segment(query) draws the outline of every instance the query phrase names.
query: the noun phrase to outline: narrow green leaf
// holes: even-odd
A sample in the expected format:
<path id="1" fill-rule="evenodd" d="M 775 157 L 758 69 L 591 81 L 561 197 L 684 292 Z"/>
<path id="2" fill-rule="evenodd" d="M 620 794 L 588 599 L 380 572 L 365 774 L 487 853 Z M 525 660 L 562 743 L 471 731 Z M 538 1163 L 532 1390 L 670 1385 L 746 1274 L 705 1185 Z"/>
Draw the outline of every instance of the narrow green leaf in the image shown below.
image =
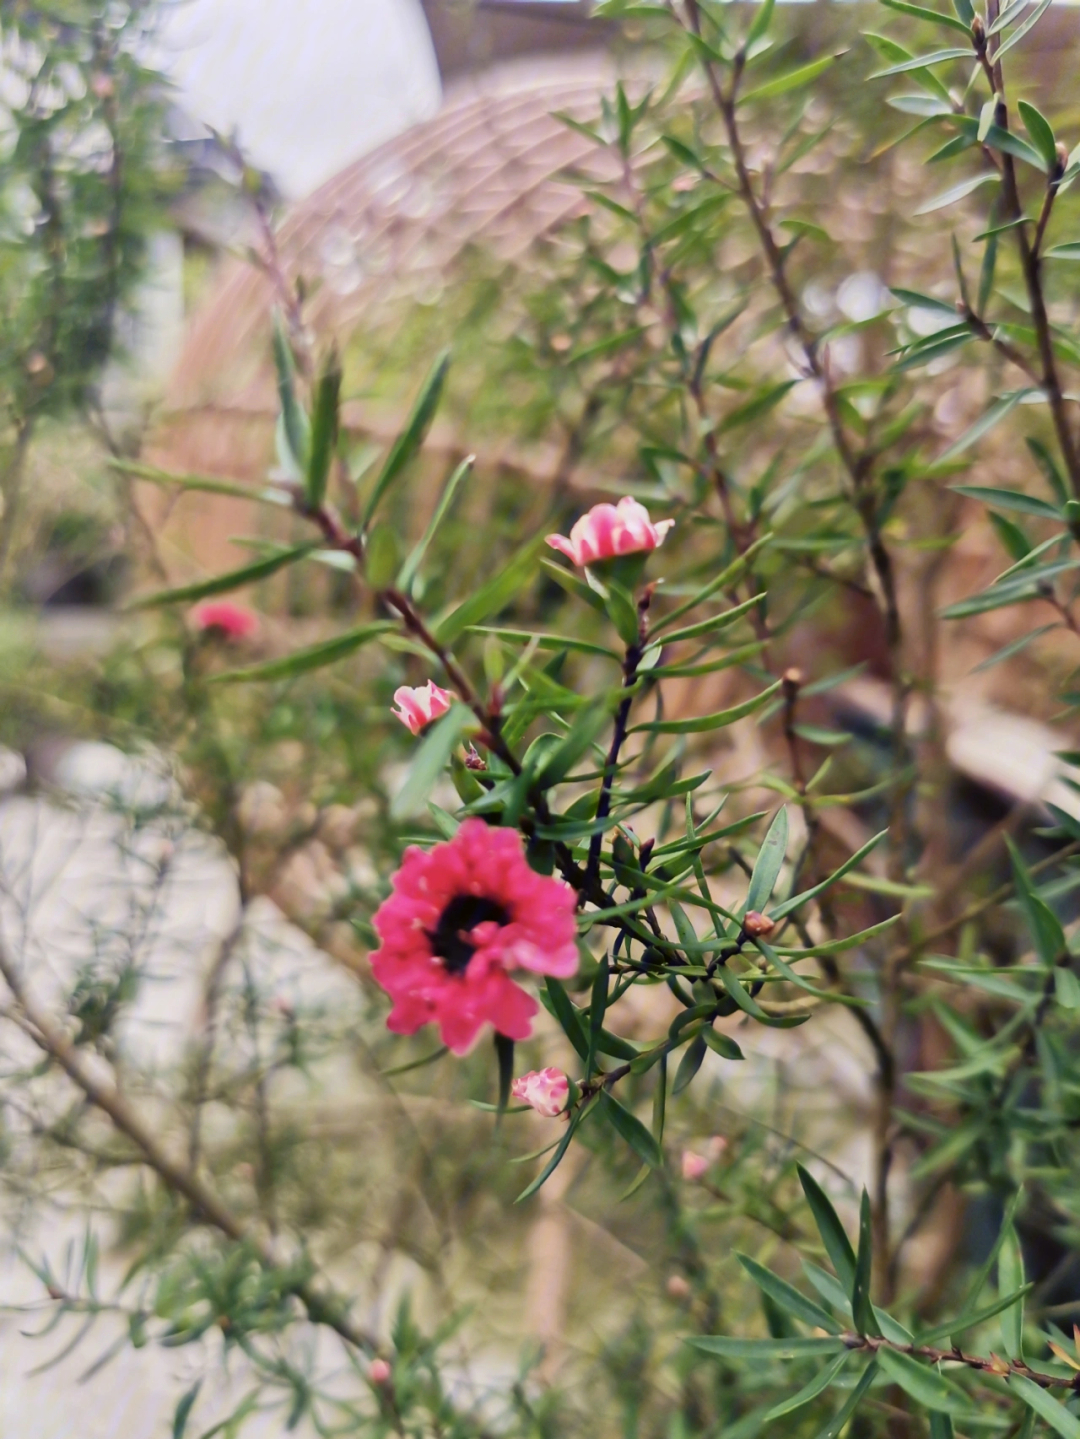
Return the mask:
<path id="1" fill-rule="evenodd" d="M 1080 242 L 1067 242 L 1049 248 L 1045 253 L 1044 258 L 1052 258 L 1072 260 L 1080 260 Z"/>
<path id="2" fill-rule="evenodd" d="M 742 104 L 757 100 L 772 99 L 809 84 L 833 65 L 845 52 L 840 52 L 812 62 L 749 91 L 742 93 L 738 98 L 738 103 Z"/>
<path id="3" fill-rule="evenodd" d="M 1032 436 L 1027 436 L 1025 442 L 1035 462 L 1048 484 L 1058 504 L 1064 506 L 1071 496 L 1060 467 L 1042 441 Z"/>
<path id="4" fill-rule="evenodd" d="M 451 646 L 464 631 L 481 623 L 505 609 L 530 578 L 535 567 L 536 556 L 543 541 L 542 537 L 536 537 L 528 542 L 511 557 L 504 569 L 484 584 L 435 625 L 435 636 L 443 646 Z"/>
<path id="5" fill-rule="evenodd" d="M 911 72 L 929 68 L 939 64 L 958 59 L 974 60 L 973 51 L 969 48 L 947 48 L 925 56 L 903 61 L 871 75 L 869 80 L 887 78 L 897 74 Z"/>
<path id="6" fill-rule="evenodd" d="M 710 1025 L 706 1025 L 701 1032 L 700 1036 L 704 1041 L 706 1045 L 721 1057 L 730 1061 L 742 1061 L 745 1057 L 739 1045 L 725 1033 L 713 1029 Z"/>
<path id="7" fill-rule="evenodd" d="M 589 1047 L 586 1059 L 585 1076 L 586 1080 L 591 1079 L 595 1070 L 598 1040 L 604 1027 L 603 1023 L 607 1007 L 610 967 L 606 953 L 598 965 L 591 991 L 589 1011 Z"/>
<path id="8" fill-rule="evenodd" d="M 948 101 L 937 96 L 922 94 L 910 94 L 887 98 L 886 102 L 890 107 L 905 113 L 931 118 L 953 115 L 953 107 Z"/>
<path id="9" fill-rule="evenodd" d="M 959 485 L 951 487 L 955 492 L 980 500 L 984 503 L 998 508 L 1011 510 L 1038 518 L 1051 520 L 1061 523 L 1062 517 L 1058 509 L 1047 502 L 1020 492 L 1005 488 L 983 486 Z"/>
<path id="10" fill-rule="evenodd" d="M 367 529 L 378 505 L 389 488 L 420 450 L 439 403 L 450 363 L 449 352 L 444 352 L 436 361 L 415 402 L 404 429 L 395 441 L 373 486 L 363 512 L 362 528 Z"/>
<path id="11" fill-rule="evenodd" d="M 273 345 L 282 427 L 292 462 L 291 469 L 300 477 L 306 472 L 310 434 L 310 422 L 296 395 L 295 386 L 296 370 L 292 350 L 280 313 L 275 313 L 273 327 Z"/>
<path id="12" fill-rule="evenodd" d="M 786 808 L 782 806 L 778 811 L 766 835 L 754 865 L 749 885 L 744 913 L 752 911 L 761 911 L 770 898 L 786 856 L 788 841 L 788 818 Z"/>
<path id="13" fill-rule="evenodd" d="M 339 662 L 373 640 L 397 628 L 391 621 L 377 621 L 345 632 L 331 639 L 293 653 L 280 659 L 212 676 L 211 683 L 265 682 L 289 679 L 301 674 Z"/>
<path id="14" fill-rule="evenodd" d="M 588 1058 L 589 1046 L 581 1018 L 560 981 L 549 976 L 545 981 L 546 993 L 551 1002 L 551 1009 L 571 1044 L 583 1061 Z"/>
<path id="15" fill-rule="evenodd" d="M 577 364 L 615 352 L 629 345 L 650 330 L 650 325 L 638 325 L 616 334 L 607 336 L 574 352 L 565 358 L 565 364 Z M 631 212 L 628 218 L 634 218 Z"/>
<path id="16" fill-rule="evenodd" d="M 317 546 L 313 542 L 277 552 L 240 568 L 207 580 L 162 591 L 132 602 L 130 609 L 142 609 L 196 601 L 233 590 L 268 578 L 282 569 L 310 555 Z"/>
<path id="17" fill-rule="evenodd" d="M 992 182 L 997 183 L 1001 179 L 996 171 L 982 174 L 963 181 L 931 199 L 913 212 L 917 216 L 926 215 L 947 207 L 971 194 L 984 185 Z"/>
<path id="18" fill-rule="evenodd" d="M 663 644 L 668 645 L 718 632 L 729 627 L 763 602 L 764 596 L 757 594 L 723 612 L 662 636 Z M 654 632 L 656 638 L 661 639 L 660 633 Z"/>
<path id="19" fill-rule="evenodd" d="M 532 782 L 540 788 L 549 788 L 562 782 L 597 740 L 609 722 L 611 710 L 607 696 L 600 696 L 597 700 L 581 709 L 575 717 L 570 729 L 544 756 Z"/>
<path id="20" fill-rule="evenodd" d="M 1004 1292 L 1009 1293 L 1024 1289 L 1025 1281 L 1023 1259 L 1015 1226 L 1010 1222 L 1006 1227 L 998 1258 L 998 1288 Z M 1024 1316 L 1024 1300 L 1022 1296 L 1012 1305 L 1002 1311 L 1000 1321 L 1002 1340 L 1006 1355 L 1013 1361 L 1023 1361 L 1022 1347 Z"/>
<path id="21" fill-rule="evenodd" d="M 929 1410 L 949 1414 L 970 1413 L 972 1402 L 960 1387 L 948 1380 L 934 1369 L 907 1354 L 888 1349 L 883 1346 L 877 1352 L 877 1361 L 884 1375 L 895 1383 L 920 1404 Z"/>
<path id="22" fill-rule="evenodd" d="M 815 1439 L 837 1439 L 848 1423 L 876 1376 L 877 1368 L 875 1361 L 871 1361 L 846 1402 L 838 1412 L 817 1435 Z"/>
<path id="23" fill-rule="evenodd" d="M 750 50 L 758 39 L 766 34 L 772 18 L 775 0 L 762 0 L 758 7 L 752 23 L 748 31 L 742 48 L 744 53 Z"/>
<path id="24" fill-rule="evenodd" d="M 390 589 L 400 564 L 400 549 L 396 529 L 390 524 L 381 522 L 374 525 L 367 534 L 364 550 L 364 565 L 365 577 L 370 588 L 377 593 Z"/>
<path id="25" fill-rule="evenodd" d="M 189 1389 L 182 1396 L 178 1402 L 174 1413 L 172 1429 L 172 1439 L 182 1439 L 186 1431 L 188 1421 L 203 1381 L 199 1380 Z"/>
<path id="26" fill-rule="evenodd" d="M 1001 397 L 992 404 L 987 411 L 944 452 L 937 459 L 936 464 L 949 463 L 983 437 L 1028 396 L 1039 393 L 1036 389 L 1030 387 Z"/>
<path id="27" fill-rule="evenodd" d="M 1023 1196 L 1023 1188 L 1019 1187 L 1012 1195 L 1005 1209 L 1001 1227 L 989 1254 L 983 1261 L 972 1283 L 963 1307 L 966 1312 L 974 1305 L 991 1274 L 1005 1240 L 1007 1232 L 1013 1222 Z"/>
<path id="28" fill-rule="evenodd" d="M 342 379 L 342 370 L 336 349 L 332 349 L 316 384 L 305 477 L 305 499 L 309 509 L 318 510 L 322 505 L 326 495 L 332 462 L 337 443 L 339 423 L 339 402 Z"/>
<path id="29" fill-rule="evenodd" d="M 919 5 L 909 3 L 905 0 L 879 0 L 889 8 L 934 23 L 950 28 L 970 37 L 970 27 L 957 17 Z"/>
<path id="30" fill-rule="evenodd" d="M 1057 169 L 1057 143 L 1052 126 L 1035 106 L 1026 100 L 1019 100 L 1018 109 L 1026 129 L 1043 160 L 1049 174 Z"/>
<path id="31" fill-rule="evenodd" d="M 784 1311 L 804 1323 L 831 1333 L 837 1333 L 840 1327 L 832 1316 L 819 1305 L 802 1294 L 786 1281 L 773 1274 L 753 1259 L 736 1251 L 736 1259 L 761 1291 L 769 1296 Z"/>
<path id="32" fill-rule="evenodd" d="M 955 319 L 957 312 L 956 306 L 952 301 L 904 288 L 892 286 L 889 291 L 906 305 L 946 313 Z"/>
<path id="33" fill-rule="evenodd" d="M 764 1417 L 763 1424 L 768 1424 L 806 1405 L 823 1392 L 837 1379 L 849 1356 L 848 1352 L 842 1352 L 794 1395 L 777 1403 Z"/>
<path id="34" fill-rule="evenodd" d="M 790 898 L 770 911 L 770 917 L 778 921 L 822 892 L 836 882 L 859 864 L 885 837 L 888 831 L 884 830 L 876 835 L 846 861 L 829 877 L 810 889 Z"/>
<path id="35" fill-rule="evenodd" d="M 644 732 L 674 734 L 694 734 L 708 732 L 725 727 L 761 708 L 780 688 L 782 681 L 777 681 L 766 689 L 750 699 L 729 709 L 685 720 L 651 721 L 633 727 L 629 733 Z"/>
<path id="36" fill-rule="evenodd" d="M 515 1045 L 514 1040 L 495 1030 L 493 1038 L 497 1058 L 498 1072 L 497 1122 L 500 1121 L 508 1106 L 513 1078 Z"/>
<path id="37" fill-rule="evenodd" d="M 1080 980 L 1072 969 L 1065 967 L 1058 967 L 1055 972 L 1055 995 L 1057 1003 L 1063 1008 L 1071 1010 L 1080 1009 Z"/>
<path id="38" fill-rule="evenodd" d="M 266 503 L 281 507 L 292 503 L 291 497 L 286 490 L 268 493 L 251 485 L 247 485 L 196 473 L 173 473 L 144 463 L 118 458 L 112 458 L 107 461 L 109 468 L 158 485 L 200 492 L 215 493 L 259 503 Z"/>
<path id="39" fill-rule="evenodd" d="M 1057 1400 L 1047 1391 L 1025 1376 L 1013 1374 L 1008 1379 L 1009 1386 L 1030 1410 L 1042 1419 L 1063 1439 L 1080 1439 L 1080 1422 Z M 1063 1388 L 1069 1382 L 1063 1380 Z"/>
<path id="40" fill-rule="evenodd" d="M 788 380 L 768 387 L 760 394 L 726 414 L 717 426 L 715 432 L 718 436 L 726 434 L 739 427 L 759 420 L 779 403 L 799 381 Z"/>
<path id="41" fill-rule="evenodd" d="M 1028 34 L 1049 7 L 1051 0 L 1041 0 L 1031 14 L 998 49 L 992 58 L 996 64 Z"/>
<path id="42" fill-rule="evenodd" d="M 722 1336 L 694 1336 L 685 1340 L 689 1345 L 703 1352 L 731 1359 L 764 1360 L 791 1360 L 847 1352 L 842 1340 L 830 1338 L 786 1338 L 752 1339 Z"/>
<path id="43" fill-rule="evenodd" d="M 454 749 L 466 728 L 476 720 L 472 713 L 464 704 L 455 703 L 447 713 L 430 727 L 418 750 L 402 787 L 392 801 L 390 811 L 393 818 L 406 818 L 422 813 L 433 788 L 445 770 Z"/>
<path id="44" fill-rule="evenodd" d="M 726 991 L 739 1008 L 765 1026 L 776 1028 L 788 1028 L 797 1027 L 809 1018 L 808 1014 L 785 1016 L 781 1017 L 770 1015 L 763 1010 L 740 979 L 732 973 L 728 965 L 721 965 L 714 976 L 721 981 Z"/>
<path id="45" fill-rule="evenodd" d="M 977 1310 L 966 1310 L 953 1319 L 919 1334 L 918 1345 L 931 1345 L 942 1339 L 957 1339 L 966 1331 L 977 1327 L 995 1317 L 1030 1293 L 1034 1286 L 1031 1282 L 1014 1292 L 1007 1293 L 992 1303 Z"/>
<path id="46" fill-rule="evenodd" d="M 765 547 L 773 541 L 774 535 L 770 532 L 761 536 L 700 590 L 666 615 L 653 628 L 653 635 L 657 636 L 669 625 L 728 586 L 742 575 Z M 750 608 L 750 602 L 746 602 L 744 612 Z M 664 643 L 669 643 L 669 637 L 665 637 Z"/>
<path id="47" fill-rule="evenodd" d="M 1019 653 L 1030 644 L 1051 630 L 1058 628 L 1057 624 L 1052 623 L 1039 627 L 1018 639 L 1007 644 L 989 656 L 972 670 L 972 674 L 981 672 Z"/>
<path id="48" fill-rule="evenodd" d="M 1064 932 L 1060 922 L 1046 903 L 1037 893 L 1022 857 L 1014 842 L 1006 835 L 1006 842 L 1010 855 L 1017 895 L 1025 914 L 1036 952 L 1044 965 L 1051 969 L 1067 950 Z"/>
<path id="49" fill-rule="evenodd" d="M 984 139 L 985 143 L 992 148 L 1011 154 L 1031 165 L 1042 173 L 1046 168 L 1040 151 L 1021 136 L 992 123 L 987 130 Z"/>
<path id="50" fill-rule="evenodd" d="M 994 36 L 1017 21 L 1030 0 L 1007 0 L 1006 4 L 1001 8 L 997 17 L 988 27 L 986 32 L 987 36 Z"/>
<path id="51" fill-rule="evenodd" d="M 864 1187 L 861 1198 L 860 1209 L 859 1241 L 852 1290 L 852 1312 L 855 1325 L 860 1334 L 880 1335 L 880 1329 L 877 1323 L 871 1299 L 872 1267 L 872 1220 L 869 1196 Z"/>
<path id="52" fill-rule="evenodd" d="M 802 1165 L 797 1165 L 797 1171 L 804 1194 L 809 1204 L 825 1249 L 828 1254 L 840 1283 L 849 1295 L 853 1291 L 856 1273 L 856 1256 L 846 1233 L 828 1197 L 816 1180 Z"/>
<path id="53" fill-rule="evenodd" d="M 601 1108 L 617 1132 L 644 1163 L 653 1168 L 661 1168 L 663 1163 L 662 1153 L 656 1140 L 647 1127 L 606 1090 L 601 1092 Z"/>
<path id="54" fill-rule="evenodd" d="M 690 1084 L 700 1068 L 706 1052 L 706 1042 L 700 1033 L 692 1039 L 687 1046 L 678 1066 L 672 1088 L 672 1096 L 677 1096 Z"/>
<path id="55" fill-rule="evenodd" d="M 475 455 L 469 455 L 458 464 L 447 480 L 433 514 L 423 535 L 408 556 L 397 578 L 397 587 L 405 593 L 409 594 L 427 551 L 446 516 L 463 481 L 470 474 L 475 463 Z"/>
<path id="56" fill-rule="evenodd" d="M 552 1157 L 540 1174 L 518 1195 L 514 1203 L 521 1203 L 538 1191 L 558 1166 L 565 1154 L 577 1129 L 594 1106 L 587 1107 L 574 1112 Z"/>

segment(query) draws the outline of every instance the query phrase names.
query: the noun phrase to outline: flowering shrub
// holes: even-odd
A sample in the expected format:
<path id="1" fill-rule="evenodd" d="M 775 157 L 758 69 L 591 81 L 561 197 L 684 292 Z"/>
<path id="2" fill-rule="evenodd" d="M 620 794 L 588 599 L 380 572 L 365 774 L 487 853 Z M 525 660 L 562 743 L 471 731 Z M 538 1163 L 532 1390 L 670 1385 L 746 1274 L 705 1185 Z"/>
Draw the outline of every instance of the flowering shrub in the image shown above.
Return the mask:
<path id="1" fill-rule="evenodd" d="M 786 54 L 769 0 L 749 14 L 697 0 L 658 6 L 611 1 L 602 7 L 668 46 L 672 79 L 664 91 L 620 85 L 576 131 L 608 159 L 586 218 L 572 227 L 574 300 L 569 343 L 534 347 L 583 389 L 576 451 L 605 426 L 617 478 L 592 477 L 619 501 L 590 504 L 569 486 L 507 554 L 484 534 L 488 570 L 474 576 L 444 534 L 473 470 L 456 464 L 418 534 L 416 462 L 447 382 L 449 357 L 437 359 L 390 451 L 354 481 L 343 414 L 341 357 L 308 352 L 300 290 L 270 265 L 282 312 L 273 341 L 281 408 L 275 478 L 249 496 L 300 529 L 232 572 L 149 596 L 146 605 L 188 605 L 328 562 L 356 583 L 355 616 L 315 643 L 232 670 L 228 653 L 183 670 L 198 739 L 238 690 L 333 685 L 333 667 L 355 662 L 365 688 L 359 743 L 408 745 L 405 776 L 386 788 L 391 853 L 375 880 L 340 899 L 386 1026 L 399 1037 L 437 1026 L 439 1048 L 392 1063 L 380 1078 L 437 1064 L 480 1077 L 472 1098 L 500 1145 L 534 1125 L 546 1140 L 514 1185 L 522 1202 L 605 1153 L 624 1200 L 655 1199 L 678 1330 L 648 1423 L 656 1434 L 826 1434 L 1079 1433 L 1075 1346 L 1055 1323 L 1080 1302 L 1061 1277 L 1075 1251 L 1080 990 L 1064 897 L 1075 887 L 1080 821 L 1057 802 L 1038 813 L 1040 854 L 1012 843 L 1024 816 L 1013 810 L 975 844 L 949 826 L 933 566 L 961 540 L 960 504 L 988 508 L 1009 561 L 994 580 L 945 608 L 952 621 L 1037 605 L 1050 622 L 997 643 L 982 665 L 1004 664 L 1047 636 L 1073 644 L 1080 468 L 1072 388 L 1078 303 L 1065 282 L 1051 306 L 1045 277 L 1077 254 L 1075 240 L 1049 244 L 1080 166 L 1030 101 L 1011 107 L 1007 61 L 1049 2 L 976 12 L 884 1 L 911 31 L 948 29 L 954 44 L 917 55 L 895 38 L 873 35 L 893 109 L 946 134 L 932 161 L 980 165 L 922 207 L 928 217 L 964 205 L 933 294 L 900 286 L 841 317 L 812 293 L 832 254 L 830 174 L 815 177 L 811 159 L 834 126 L 818 90 L 841 56 Z M 170 1277 L 169 1293 L 198 1291 L 167 1338 L 217 1325 L 327 1433 L 338 1395 L 259 1342 L 305 1320 L 337 1333 L 366 1392 L 342 1420 L 357 1433 L 488 1433 L 486 1418 L 442 1382 L 438 1350 L 402 1312 L 392 1361 L 316 1272 L 301 1219 L 290 1252 L 270 1195 L 273 1147 L 262 1143 L 255 1218 L 239 1220 L 195 1159 L 180 1165 L 29 997 L 11 966 L 3 969 L 29 1035 L 113 1123 L 167 1190 L 228 1241 L 219 1267 Z M 787 1114 L 748 1118 L 721 1104 L 747 1051 L 811 1063 L 814 1045 L 868 1055 L 860 1183 Z M 820 708 L 851 677 L 807 621 L 824 607 L 859 615 L 885 704 L 873 727 L 878 769 L 851 758 L 858 738 Z M 1034 413 L 1032 488 L 951 484 L 1020 405 Z M 942 449 L 936 386 L 961 356 L 981 385 L 980 355 L 999 393 Z M 659 1321 L 608 1346 L 628 1434 L 636 1434 Z M 498 1422 L 509 1433 L 560 1432 L 522 1379 Z M 948 1242 L 919 1268 L 914 1253 L 940 1213 Z M 221 490 L 219 477 L 153 475 L 159 484 Z M 1072 650 L 1052 652 L 1070 717 Z M 277 1009 L 286 1052 L 303 1048 L 293 1013 Z M 1060 1260 L 1039 1271 L 1038 1230 L 1051 1230 Z M 216 599 L 201 628 L 240 634 Z M 761 759 L 740 768 L 732 735 L 750 735 Z M 462 1144 L 452 1161 L 475 1189 L 476 1153 Z M 225 773 L 229 717 L 205 770 Z M 267 1109 L 260 1073 L 251 1109 L 264 1142 Z M 708 1139 L 671 1138 L 689 1110 Z M 521 1072 L 522 1045 L 559 1065 Z M 173 1426 L 182 1435 L 196 1397 L 191 1389 Z"/>

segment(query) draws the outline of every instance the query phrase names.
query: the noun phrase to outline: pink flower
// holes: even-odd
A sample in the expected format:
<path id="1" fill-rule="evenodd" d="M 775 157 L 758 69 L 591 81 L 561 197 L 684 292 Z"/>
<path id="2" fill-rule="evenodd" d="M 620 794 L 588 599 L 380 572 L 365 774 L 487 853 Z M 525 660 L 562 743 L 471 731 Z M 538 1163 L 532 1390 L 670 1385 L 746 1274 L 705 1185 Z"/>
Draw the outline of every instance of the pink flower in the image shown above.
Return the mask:
<path id="1" fill-rule="evenodd" d="M 681 1164 L 682 1178 L 690 1182 L 696 1182 L 702 1179 L 711 1166 L 708 1158 L 690 1150 L 684 1150 L 682 1155 Z"/>
<path id="2" fill-rule="evenodd" d="M 727 1140 L 722 1136 L 713 1136 L 706 1142 L 704 1155 L 688 1149 L 683 1151 L 681 1162 L 682 1179 L 692 1182 L 699 1182 L 714 1164 L 720 1159 L 727 1147 Z"/>
<path id="3" fill-rule="evenodd" d="M 541 1071 L 532 1071 L 514 1080 L 511 1089 L 512 1096 L 531 1106 L 536 1112 L 545 1117 L 556 1117 L 564 1110 L 569 1096 L 569 1085 L 566 1075 L 557 1068 L 547 1068 Z"/>
<path id="4" fill-rule="evenodd" d="M 387 1383 L 391 1377 L 392 1371 L 391 1366 L 387 1360 L 377 1356 L 370 1362 L 368 1370 L 368 1377 L 371 1384 L 380 1385 Z"/>
<path id="5" fill-rule="evenodd" d="M 425 687 L 398 687 L 393 696 L 396 707 L 391 711 L 415 736 L 430 723 L 445 714 L 450 708 L 455 696 L 429 680 Z"/>
<path id="6" fill-rule="evenodd" d="M 537 874 L 526 862 L 519 833 L 466 819 L 453 839 L 426 851 L 410 846 L 392 883 L 394 893 L 380 906 L 372 921 L 382 943 L 371 959 L 373 977 L 394 1001 L 387 1028 L 409 1035 L 428 1022 L 437 1023 L 444 1043 L 458 1055 L 467 1052 L 485 1023 L 514 1041 L 529 1037 L 537 1002 L 511 981 L 508 971 L 518 968 L 559 978 L 571 977 L 578 965 L 574 892 L 564 882 Z"/>
<path id="7" fill-rule="evenodd" d="M 215 633 L 230 641 L 239 641 L 252 636 L 258 628 L 258 617 L 251 609 L 227 600 L 205 601 L 191 611 L 190 619 L 195 628 L 203 633 Z"/>
<path id="8" fill-rule="evenodd" d="M 601 503 L 577 520 L 571 530 L 569 539 L 559 535 L 547 535 L 546 542 L 580 567 L 622 555 L 653 550 L 662 544 L 667 532 L 675 524 L 674 520 L 667 520 L 654 524 L 644 506 L 630 497 L 624 497 L 615 505 Z"/>

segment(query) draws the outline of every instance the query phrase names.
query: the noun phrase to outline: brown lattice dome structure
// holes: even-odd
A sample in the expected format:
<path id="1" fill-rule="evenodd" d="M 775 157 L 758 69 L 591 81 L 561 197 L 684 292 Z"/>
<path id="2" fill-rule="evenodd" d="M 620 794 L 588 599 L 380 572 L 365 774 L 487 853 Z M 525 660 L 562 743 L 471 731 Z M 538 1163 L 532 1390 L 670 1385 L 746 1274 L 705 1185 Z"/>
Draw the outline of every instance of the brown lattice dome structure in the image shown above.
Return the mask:
<path id="1" fill-rule="evenodd" d="M 613 61 L 603 54 L 514 63 L 459 84 L 440 114 L 363 157 L 296 206 L 283 223 L 277 241 L 283 269 L 291 283 L 300 275 L 312 291 L 307 313 L 318 346 L 333 340 L 344 350 L 353 336 L 417 303 L 434 303 L 465 253 L 481 249 L 502 264 L 522 264 L 535 243 L 583 210 L 581 189 L 564 177 L 570 166 L 596 175 L 613 162 L 555 115 L 560 112 L 581 120 L 596 118 L 599 95 L 614 84 Z M 275 286 L 256 265 L 234 261 L 196 314 L 168 388 L 162 418 L 145 458 L 168 469 L 219 475 L 259 483 L 271 465 L 277 401 L 269 341 Z M 157 491 L 140 499 L 161 541 L 162 558 L 170 572 L 210 571 L 238 560 L 228 538 L 250 526 L 250 511 L 243 501 L 189 494 L 168 504 Z M 392 436 L 401 408 L 354 400 L 344 407 L 348 428 L 379 441 Z M 428 448 L 444 457 L 459 443 L 446 421 L 436 427 Z M 525 469 L 542 479 L 546 458 L 536 454 L 518 457 Z M 515 463 L 503 452 L 499 465 Z"/>

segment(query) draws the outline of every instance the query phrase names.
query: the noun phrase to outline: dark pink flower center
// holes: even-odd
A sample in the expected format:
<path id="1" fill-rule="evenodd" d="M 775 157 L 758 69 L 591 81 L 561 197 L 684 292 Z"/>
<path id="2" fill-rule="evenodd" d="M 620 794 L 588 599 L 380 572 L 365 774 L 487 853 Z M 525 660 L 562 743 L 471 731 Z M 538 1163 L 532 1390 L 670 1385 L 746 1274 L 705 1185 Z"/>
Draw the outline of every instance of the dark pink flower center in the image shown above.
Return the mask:
<path id="1" fill-rule="evenodd" d="M 464 972 L 477 948 L 471 941 L 471 932 L 481 923 L 492 921 L 503 926 L 510 922 L 510 915 L 500 904 L 488 898 L 469 895 L 454 896 L 442 912 L 435 930 L 427 932 L 434 954 L 441 959 L 447 972 L 454 975 Z"/>

